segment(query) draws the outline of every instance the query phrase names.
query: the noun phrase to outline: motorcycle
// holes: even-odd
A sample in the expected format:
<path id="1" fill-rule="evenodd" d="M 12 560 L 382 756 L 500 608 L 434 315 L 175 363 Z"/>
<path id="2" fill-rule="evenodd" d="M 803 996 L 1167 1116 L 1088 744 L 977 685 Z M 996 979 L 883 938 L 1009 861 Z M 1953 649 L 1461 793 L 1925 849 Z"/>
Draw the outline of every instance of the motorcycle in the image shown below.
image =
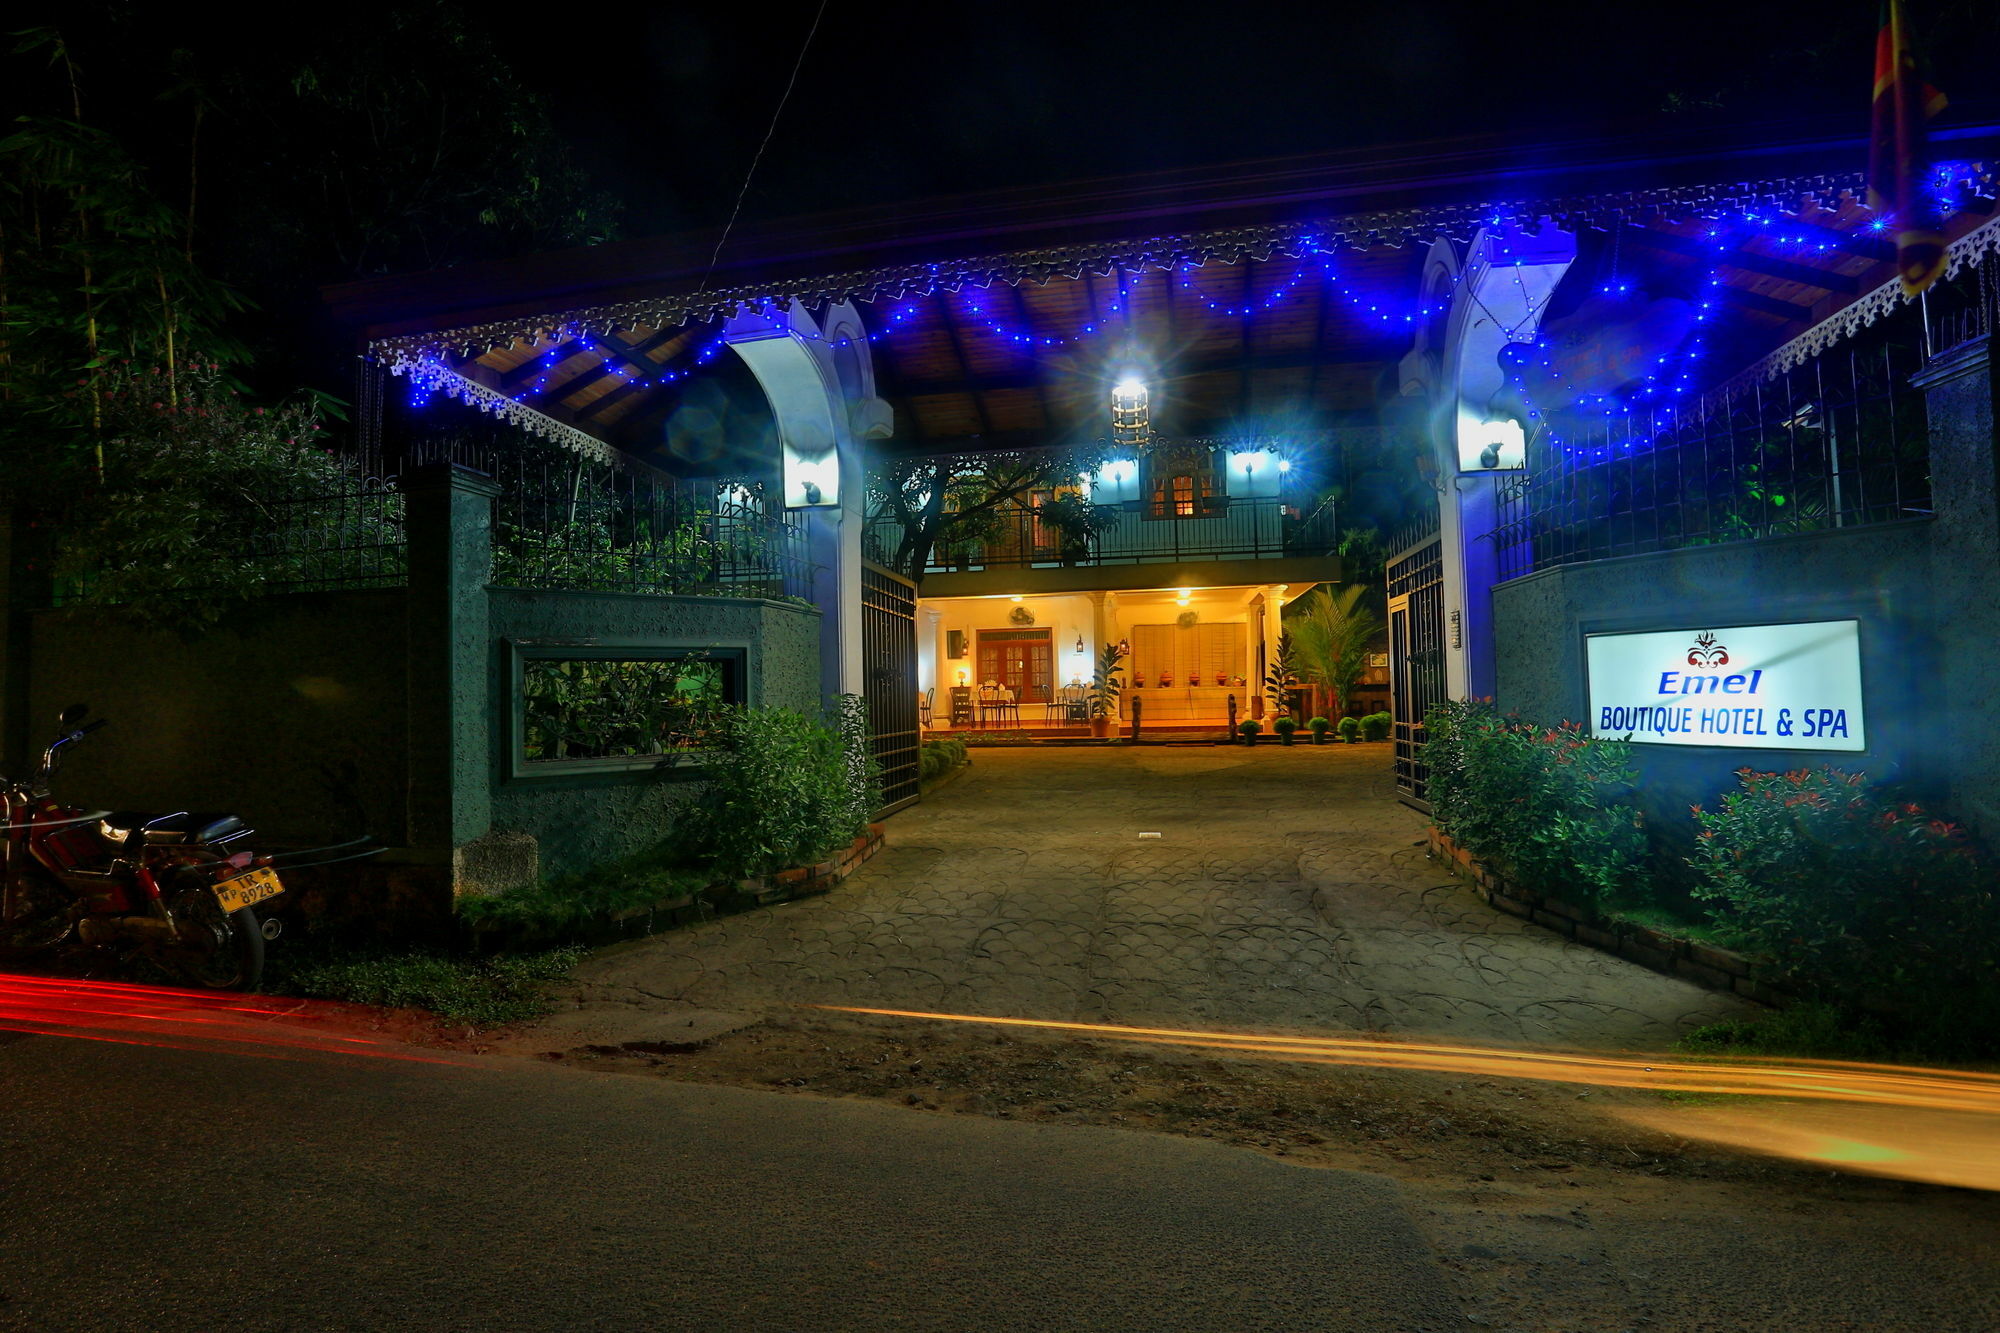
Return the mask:
<path id="1" fill-rule="evenodd" d="M 24 956 L 94 948 L 123 954 L 125 962 L 143 955 L 174 978 L 202 988 L 255 990 L 262 977 L 266 943 L 281 932 L 273 913 L 286 889 L 268 858 L 234 846 L 255 832 L 237 815 L 180 811 L 158 814 L 82 810 L 55 802 L 48 789 L 66 750 L 106 725 L 104 718 L 87 722 L 88 708 L 78 703 L 61 712 L 59 736 L 44 750 L 37 771 L 27 780 L 0 779 L 0 806 L 5 812 L 4 878 L 0 878 L 0 955 Z"/>

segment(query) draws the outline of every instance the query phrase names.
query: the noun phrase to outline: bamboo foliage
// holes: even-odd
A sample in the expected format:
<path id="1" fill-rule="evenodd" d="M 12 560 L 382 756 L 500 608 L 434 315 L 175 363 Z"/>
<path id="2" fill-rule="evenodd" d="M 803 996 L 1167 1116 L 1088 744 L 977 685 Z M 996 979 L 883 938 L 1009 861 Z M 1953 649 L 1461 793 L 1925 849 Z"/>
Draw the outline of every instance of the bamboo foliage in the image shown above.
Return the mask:
<path id="1" fill-rule="evenodd" d="M 241 363 L 248 355 L 224 324 L 247 305 L 233 289 L 203 273 L 194 262 L 189 213 L 156 194 L 133 159 L 112 136 L 83 122 L 81 92 L 61 40 L 45 30 L 25 35 L 16 51 L 49 48 L 70 71 L 72 117 L 24 116 L 0 142 L 0 406 L 0 437 L 15 465 L 1 484 L 18 491 L 48 487 L 68 464 L 85 460 L 102 475 L 108 370 L 131 363 L 161 370 L 166 405 L 180 405 L 182 368 L 191 362 L 208 367 Z"/>

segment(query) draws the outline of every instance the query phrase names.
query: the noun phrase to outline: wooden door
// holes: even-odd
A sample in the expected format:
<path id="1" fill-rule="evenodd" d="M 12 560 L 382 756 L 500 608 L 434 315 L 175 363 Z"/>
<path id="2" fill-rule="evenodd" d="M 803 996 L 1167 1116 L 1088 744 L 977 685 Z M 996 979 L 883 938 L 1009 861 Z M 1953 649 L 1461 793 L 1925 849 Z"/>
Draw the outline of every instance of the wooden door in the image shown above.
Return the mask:
<path id="1" fill-rule="evenodd" d="M 1053 654 L 1049 630 L 979 631 L 977 683 L 995 682 L 1011 690 L 1016 701 L 1026 703 L 1044 703 L 1050 699 L 1053 682 Z"/>

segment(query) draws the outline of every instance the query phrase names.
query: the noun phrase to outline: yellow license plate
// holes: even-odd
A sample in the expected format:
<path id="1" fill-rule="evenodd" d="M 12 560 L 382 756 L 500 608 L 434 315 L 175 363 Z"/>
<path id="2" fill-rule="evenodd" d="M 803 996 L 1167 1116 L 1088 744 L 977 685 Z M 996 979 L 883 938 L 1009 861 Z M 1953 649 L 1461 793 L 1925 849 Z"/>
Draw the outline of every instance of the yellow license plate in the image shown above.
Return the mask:
<path id="1" fill-rule="evenodd" d="M 256 868 L 215 885 L 214 890 L 224 911 L 230 912 L 265 901 L 284 891 L 279 876 L 269 869 Z"/>

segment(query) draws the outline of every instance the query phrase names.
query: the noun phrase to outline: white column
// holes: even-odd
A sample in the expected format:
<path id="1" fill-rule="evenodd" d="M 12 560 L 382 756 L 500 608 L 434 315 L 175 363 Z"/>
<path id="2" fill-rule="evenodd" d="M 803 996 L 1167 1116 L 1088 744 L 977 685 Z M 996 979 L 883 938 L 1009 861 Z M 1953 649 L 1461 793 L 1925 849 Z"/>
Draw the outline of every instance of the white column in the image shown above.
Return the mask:
<path id="1" fill-rule="evenodd" d="M 1264 585 L 1261 597 L 1261 642 L 1263 650 L 1260 669 L 1253 658 L 1253 673 L 1248 683 L 1252 696 L 1265 701 L 1262 715 L 1268 725 L 1269 701 L 1265 688 L 1265 677 L 1277 660 L 1281 625 L 1282 598 L 1288 584 Z"/>
<path id="2" fill-rule="evenodd" d="M 945 648 L 941 611 L 933 607 L 919 607 L 924 630 L 919 639 L 918 692 L 932 691 L 932 724 L 936 724 L 940 717 L 948 717 L 949 696 L 945 673 Z"/>
<path id="3" fill-rule="evenodd" d="M 744 309 L 725 326 L 724 337 L 755 375 L 773 412 L 781 450 L 785 505 L 807 530 L 809 557 L 819 568 L 814 597 L 823 610 L 821 658 L 822 688 L 828 695 L 864 692 L 861 607 L 862 529 L 865 518 L 864 438 L 886 438 L 891 428 L 888 406 L 875 395 L 866 332 L 850 302 L 830 308 L 823 329 L 796 300 L 787 308 Z"/>
<path id="4" fill-rule="evenodd" d="M 1512 343 L 1534 343 L 1551 296 L 1577 255 L 1575 236 L 1546 222 L 1534 232 L 1507 227 L 1483 229 L 1474 236 L 1456 273 L 1452 307 L 1438 356 L 1432 395 L 1436 455 L 1445 484 L 1441 508 L 1447 688 L 1454 698 L 1495 693 L 1490 590 L 1498 578 L 1497 552 L 1492 536 L 1497 524 L 1497 486 L 1523 461 L 1515 449 L 1494 455 L 1501 467 L 1482 467 L 1481 450 L 1491 433 L 1484 428 L 1510 385 L 1499 355 Z M 1432 269 L 1457 267 L 1455 256 L 1433 254 Z"/>
<path id="5" fill-rule="evenodd" d="M 1092 680 L 1100 663 L 1104 645 L 1117 641 L 1116 610 L 1116 594 L 1104 592 L 1090 592 L 1092 624 L 1090 670 Z M 1126 688 L 1130 689 L 1131 677 L 1128 661 L 1123 677 Z"/>

